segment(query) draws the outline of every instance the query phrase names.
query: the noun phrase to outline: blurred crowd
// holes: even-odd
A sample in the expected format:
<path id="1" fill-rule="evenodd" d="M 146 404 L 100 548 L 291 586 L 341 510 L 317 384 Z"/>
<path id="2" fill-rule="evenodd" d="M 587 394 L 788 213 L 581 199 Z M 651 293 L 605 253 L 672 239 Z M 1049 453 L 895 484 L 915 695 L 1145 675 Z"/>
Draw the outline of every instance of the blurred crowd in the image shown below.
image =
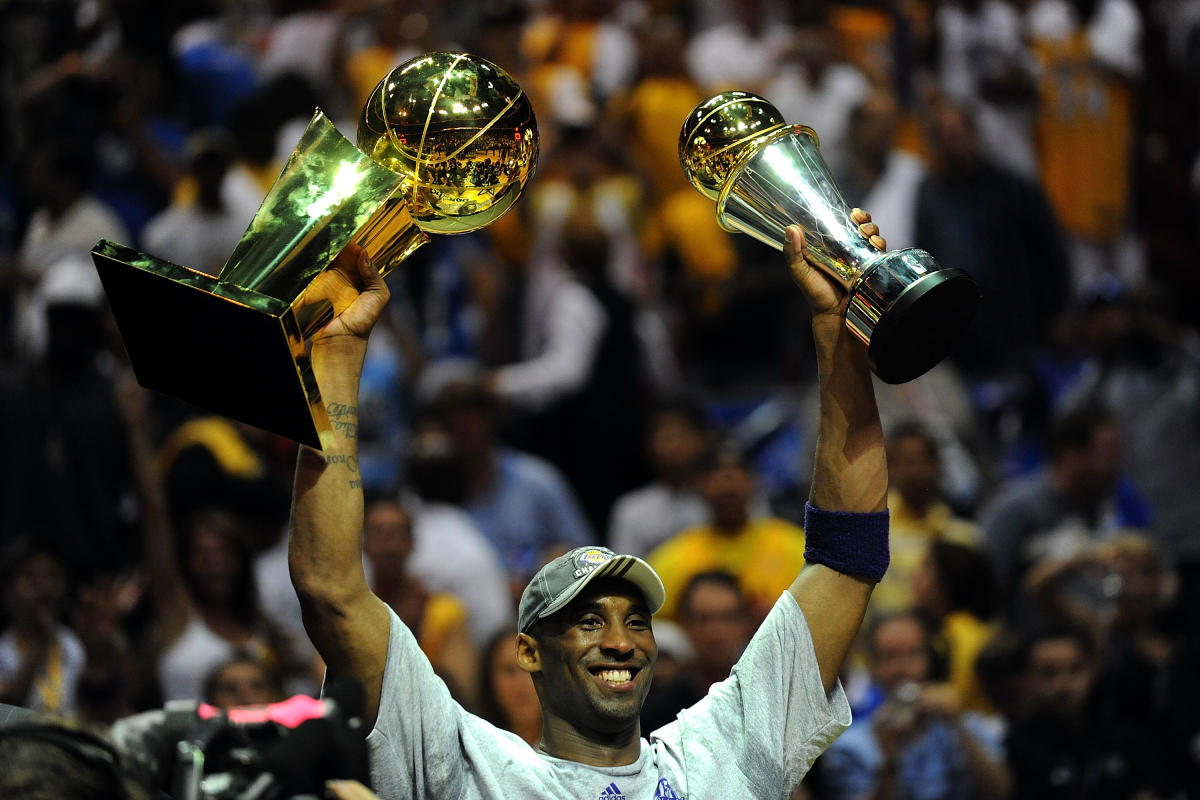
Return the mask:
<path id="1" fill-rule="evenodd" d="M 495 225 L 468 235 L 435 237 L 388 277 L 394 299 L 367 356 L 360 409 L 366 567 L 374 590 L 397 611 L 462 703 L 535 744 L 541 732 L 537 699 L 511 648 L 516 597 L 535 569 L 566 548 L 595 542 L 647 558 L 666 582 L 669 602 L 654 625 L 661 655 L 642 726 L 645 734 L 724 678 L 766 611 L 804 563 L 803 509 L 812 447 L 815 378 L 805 305 L 777 251 L 717 227 L 713 203 L 689 186 L 678 163 L 678 131 L 691 108 L 717 91 L 748 89 L 817 132 L 830 172 L 849 204 L 869 210 L 891 248 L 918 246 L 975 277 L 984 294 L 980 312 L 947 361 L 912 383 L 876 386 L 888 437 L 892 563 L 843 678 L 856 719 L 805 781 L 810 797 L 1189 797 L 1200 787 L 1200 424 L 1200 276 L 1200 0 L 1127 0 L 488 0 L 10 0 L 0 5 L 0 407 L 11 425 L 0 481 L 0 701 L 102 723 L 179 698 L 230 707 L 318 691 L 323 668 L 306 639 L 287 571 L 287 518 L 295 444 L 136 386 L 88 251 L 102 237 L 214 275 L 229 256 L 317 106 L 351 139 L 363 101 L 390 68 L 428 50 L 467 50 L 495 62 L 521 82 L 537 114 L 541 156 L 520 203 Z"/>

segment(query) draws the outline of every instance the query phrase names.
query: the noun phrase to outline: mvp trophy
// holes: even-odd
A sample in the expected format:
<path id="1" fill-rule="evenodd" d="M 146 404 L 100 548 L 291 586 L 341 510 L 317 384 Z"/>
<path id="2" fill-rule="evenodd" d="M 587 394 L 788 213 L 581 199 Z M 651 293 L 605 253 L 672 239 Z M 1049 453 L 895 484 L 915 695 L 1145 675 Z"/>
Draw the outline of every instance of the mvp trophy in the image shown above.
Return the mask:
<path id="1" fill-rule="evenodd" d="M 357 146 L 344 138 L 319 108 L 230 258 L 215 278 L 102 239 L 91 252 L 137 379 L 144 386 L 313 447 L 321 448 L 321 433 L 332 430 L 306 351 L 306 340 L 344 308 L 356 293 L 325 271 L 348 242 L 360 244 L 384 275 L 436 234 L 472 232 L 493 222 L 513 207 L 535 167 L 538 150 L 537 124 L 527 96 L 505 71 L 485 60 L 464 53 L 426 53 L 395 68 L 378 84 L 363 109 L 357 130 Z"/>
<path id="2" fill-rule="evenodd" d="M 850 331 L 866 345 L 872 369 L 881 380 L 897 385 L 922 375 L 948 355 L 976 310 L 981 296 L 974 280 L 962 270 L 941 268 L 929 253 L 916 248 L 880 253 L 861 234 L 820 153 L 817 134 L 806 126 L 785 124 L 776 108 L 758 95 L 733 90 L 716 95 L 695 107 L 683 125 L 679 147 L 682 168 L 695 189 L 716 202 L 717 221 L 724 230 L 744 232 L 781 251 L 785 245 L 787 225 L 798 224 L 804 229 L 809 258 L 849 293 L 845 322 Z"/>

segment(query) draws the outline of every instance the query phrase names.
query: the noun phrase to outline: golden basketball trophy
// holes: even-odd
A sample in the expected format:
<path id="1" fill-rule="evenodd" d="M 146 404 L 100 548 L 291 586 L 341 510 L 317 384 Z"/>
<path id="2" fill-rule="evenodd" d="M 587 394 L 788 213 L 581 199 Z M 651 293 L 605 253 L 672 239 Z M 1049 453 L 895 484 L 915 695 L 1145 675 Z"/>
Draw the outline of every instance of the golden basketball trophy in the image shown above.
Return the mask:
<path id="1" fill-rule="evenodd" d="M 873 248 L 851 219 L 851 214 L 820 153 L 817 134 L 809 127 L 784 123 L 779 111 L 761 96 L 739 91 L 719 93 L 698 105 L 689 115 L 682 128 L 679 147 L 681 165 L 692 186 L 716 203 L 717 221 L 724 230 L 745 233 L 782 251 L 788 225 L 798 224 L 804 229 L 809 258 L 849 294 L 845 320 L 850 331 L 867 346 L 872 369 L 885 383 L 903 383 L 924 374 L 951 352 L 981 301 L 978 286 L 965 271 L 941 268 L 928 252 L 914 248 L 883 252 Z"/>
<path id="2" fill-rule="evenodd" d="M 505 71 L 484 59 L 463 53 L 437 52 L 417 57 L 395 68 L 378 84 L 361 112 L 355 144 L 344 138 L 319 108 L 240 241 L 216 278 L 102 239 L 91 251 L 139 384 L 316 448 L 330 424 L 306 351 L 306 341 L 349 302 L 318 278 L 350 241 L 362 246 L 384 275 L 435 235 L 475 231 L 495 221 L 514 205 L 535 168 L 538 151 L 537 123 L 527 96 Z"/>

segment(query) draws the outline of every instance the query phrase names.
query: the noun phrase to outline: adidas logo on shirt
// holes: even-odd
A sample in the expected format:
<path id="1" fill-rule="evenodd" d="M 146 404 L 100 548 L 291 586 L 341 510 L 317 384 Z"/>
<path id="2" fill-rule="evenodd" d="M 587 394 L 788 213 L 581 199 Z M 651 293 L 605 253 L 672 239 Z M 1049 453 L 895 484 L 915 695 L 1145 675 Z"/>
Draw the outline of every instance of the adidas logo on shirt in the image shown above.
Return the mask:
<path id="1" fill-rule="evenodd" d="M 610 783 L 600 794 L 598 800 L 626 800 L 626 796 L 620 790 L 615 783 Z"/>

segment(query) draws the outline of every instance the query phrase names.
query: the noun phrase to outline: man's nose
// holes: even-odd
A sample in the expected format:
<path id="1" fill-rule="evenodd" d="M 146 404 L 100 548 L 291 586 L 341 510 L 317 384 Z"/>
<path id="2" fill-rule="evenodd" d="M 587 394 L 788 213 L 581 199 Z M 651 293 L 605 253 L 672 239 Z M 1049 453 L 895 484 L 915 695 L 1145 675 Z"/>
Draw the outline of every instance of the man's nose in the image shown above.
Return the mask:
<path id="1" fill-rule="evenodd" d="M 609 653 L 621 655 L 625 657 L 631 656 L 635 648 L 630 630 L 622 623 L 616 623 L 606 627 L 604 636 L 601 642 L 601 649 Z"/>

